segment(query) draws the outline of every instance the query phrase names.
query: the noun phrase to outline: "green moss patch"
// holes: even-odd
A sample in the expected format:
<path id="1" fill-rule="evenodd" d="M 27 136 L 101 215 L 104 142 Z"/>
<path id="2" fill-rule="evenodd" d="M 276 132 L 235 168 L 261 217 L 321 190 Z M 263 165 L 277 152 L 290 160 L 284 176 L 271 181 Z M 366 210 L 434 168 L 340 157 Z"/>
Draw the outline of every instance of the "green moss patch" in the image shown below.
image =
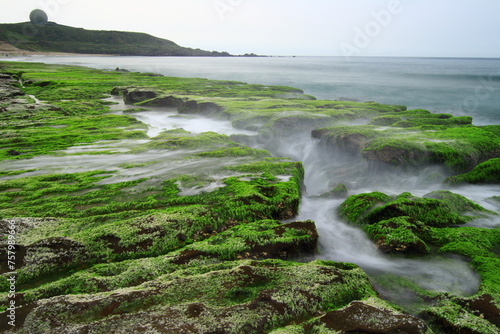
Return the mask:
<path id="1" fill-rule="evenodd" d="M 199 264 L 171 270 L 154 280 L 135 288 L 122 289 L 113 293 L 98 293 L 90 295 L 67 296 L 42 300 L 28 304 L 32 311 L 28 321 L 20 324 L 21 331 L 28 332 L 42 327 L 49 317 L 55 327 L 51 328 L 66 331 L 80 326 L 109 331 L 126 326 L 130 329 L 137 329 L 146 324 L 162 324 L 172 329 L 183 328 L 188 325 L 202 331 L 228 330 L 232 333 L 251 332 L 261 332 L 286 325 L 295 318 L 310 319 L 323 312 L 342 307 L 354 300 L 362 300 L 376 296 L 365 275 L 357 268 L 344 269 L 332 262 L 315 262 L 303 264 L 273 260 L 265 261 L 241 261 L 207 265 Z M 124 321 L 125 317 L 133 322 Z M 87 285 L 91 285 L 91 277 Z"/>
<path id="2" fill-rule="evenodd" d="M 453 225 L 460 224 L 465 224 L 473 219 L 495 214 L 470 201 L 464 197 L 447 191 L 436 191 L 428 194 L 423 198 L 415 197 L 408 193 L 404 193 L 398 196 L 391 197 L 381 193 L 369 193 L 350 196 L 339 208 L 339 214 L 345 219 L 353 223 L 360 224 L 378 248 L 384 252 L 406 254 L 410 253 L 431 254 L 441 253 L 461 255 L 471 260 L 471 265 L 481 277 L 481 286 L 478 295 L 484 294 L 492 298 L 493 307 L 498 309 L 500 297 L 498 286 L 499 280 L 498 271 L 493 268 L 499 264 L 496 252 L 500 243 L 500 229 L 488 229 L 464 226 L 458 227 Z M 409 287 L 403 288 L 414 294 L 414 301 L 410 307 L 422 311 L 425 306 L 424 300 L 429 298 L 422 290 Z M 447 312 L 445 306 L 431 309 L 428 314 L 432 319 L 437 319 L 438 313 Z M 454 302 L 452 309 L 462 310 L 460 303 Z M 417 299 L 422 299 L 422 303 L 418 307 L 414 305 Z M 382 280 L 376 279 L 377 284 L 384 284 Z M 475 318 L 479 323 L 489 324 Z M 475 312 L 464 310 L 467 314 Z M 388 290 L 394 290 L 393 286 Z"/>
<path id="3" fill-rule="evenodd" d="M 443 164 L 452 172 L 462 172 L 470 170 L 480 163 L 500 156 L 500 141 L 498 136 L 479 127 L 475 127 L 470 125 L 456 124 L 452 126 L 442 126 L 431 124 L 427 126 L 422 125 L 402 128 L 396 123 L 385 129 L 376 128 L 374 125 L 326 128 L 313 131 L 313 137 L 320 139 L 328 145 L 342 148 L 351 151 L 361 153 L 362 157 L 368 160 L 375 160 L 397 165 L 410 166 L 420 166 L 428 164 Z"/>
<path id="4" fill-rule="evenodd" d="M 456 185 L 465 183 L 476 184 L 493 184 L 500 183 L 500 157 L 495 159 L 491 159 L 480 164 L 474 167 L 474 169 L 467 173 L 449 177 L 445 181 L 446 184 L 452 185 Z"/>
<path id="5" fill-rule="evenodd" d="M 475 218 L 483 217 L 487 214 L 494 214 L 462 196 L 445 191 L 440 191 L 427 194 L 424 198 L 419 198 L 414 196 L 409 193 L 404 193 L 394 197 L 391 197 L 379 192 L 368 193 L 350 196 L 347 200 L 343 202 L 339 208 L 340 215 L 351 222 L 361 224 L 374 224 L 384 220 L 400 217 L 410 217 L 420 221 L 429 226 L 447 226 L 457 224 L 464 224 Z M 476 215 L 463 215 L 464 212 L 474 213 Z"/>
<path id="6" fill-rule="evenodd" d="M 428 234 L 428 229 L 424 223 L 407 216 L 398 217 L 381 221 L 372 225 L 366 226 L 365 230 L 370 238 L 376 243 L 377 248 L 385 252 L 410 253 L 429 253 L 430 249 L 429 246 L 418 236 Z"/>

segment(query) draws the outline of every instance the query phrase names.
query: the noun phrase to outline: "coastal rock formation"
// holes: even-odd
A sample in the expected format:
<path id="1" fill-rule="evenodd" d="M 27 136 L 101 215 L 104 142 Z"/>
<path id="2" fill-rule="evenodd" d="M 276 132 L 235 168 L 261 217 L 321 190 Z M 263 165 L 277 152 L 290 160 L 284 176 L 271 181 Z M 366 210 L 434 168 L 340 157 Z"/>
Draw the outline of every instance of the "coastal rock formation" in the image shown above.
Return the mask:
<path id="1" fill-rule="evenodd" d="M 14 79 L 11 75 L 5 74 L 0 73 L 0 100 L 5 100 L 13 98 L 24 95 L 24 92 L 19 88 L 19 84 L 17 80 Z"/>
<path id="2" fill-rule="evenodd" d="M 443 164 L 453 173 L 469 171 L 477 165 L 490 159 L 500 157 L 500 137 L 486 128 L 473 127 L 467 123 L 462 125 L 461 118 L 457 117 L 447 118 L 451 125 L 436 125 L 429 120 L 440 120 L 439 116 L 435 114 L 435 118 L 415 118 L 423 122 L 428 120 L 430 125 L 421 125 L 409 128 L 396 123 L 386 128 L 382 128 L 372 125 L 343 127 L 334 127 L 315 130 L 312 133 L 313 138 L 319 139 L 324 145 L 342 149 L 356 154 L 360 154 L 364 159 L 378 161 L 389 164 L 407 167 L 416 167 L 434 164 Z M 456 118 L 460 118 L 456 122 L 452 120 Z"/>
<path id="3" fill-rule="evenodd" d="M 24 310 L 17 333 L 39 333 L 50 327 L 51 331 L 65 332 L 102 331 L 115 332 L 124 331 L 178 333 L 258 333 L 266 331 L 270 328 L 284 326 L 297 318 L 311 318 L 311 322 L 301 325 L 309 329 L 326 324 L 327 329 L 392 329 L 408 330 L 412 333 L 424 333 L 425 324 L 410 316 L 400 314 L 376 298 L 367 278 L 359 268 L 340 263 L 317 261 L 305 264 L 285 262 L 279 260 L 253 261 L 240 261 L 180 267 L 142 285 L 132 288 L 121 289 L 111 293 L 84 294 L 54 297 L 33 302 L 24 306 L 19 310 Z M 376 307 L 353 301 L 367 299 L 369 303 L 378 302 L 380 306 Z M 325 312 L 330 308 L 345 307 L 341 310 Z M 383 320 L 382 322 L 369 324 L 371 319 Z"/>
<path id="4" fill-rule="evenodd" d="M 122 91 L 125 103 L 128 104 L 134 104 L 142 102 L 157 97 L 157 93 L 151 90 L 137 88 L 133 88 L 131 89 L 127 89 L 123 91 Z M 116 91 L 111 91 L 112 94 L 118 92 Z"/>
<path id="5" fill-rule="evenodd" d="M 342 333 L 362 332 L 365 333 L 399 333 L 418 334 L 427 332 L 427 327 L 423 321 L 408 315 L 398 314 L 389 310 L 368 305 L 362 302 L 354 301 L 344 308 L 339 310 L 328 312 L 318 320 L 324 323 L 326 328 Z"/>
<path id="6" fill-rule="evenodd" d="M 434 305 L 421 311 L 421 316 L 434 326 L 443 331 L 481 333 L 494 333 L 498 325 L 499 303 L 498 285 L 500 281 L 496 268 L 499 262 L 495 249 L 500 243 L 500 229 L 494 229 L 467 227 L 459 227 L 455 224 L 465 224 L 475 218 L 499 215 L 487 210 L 459 195 L 446 191 L 436 191 L 419 198 L 407 193 L 396 196 L 390 196 L 380 193 L 369 193 L 350 196 L 339 208 L 339 214 L 350 222 L 361 225 L 378 249 L 387 253 L 459 254 L 470 259 L 472 265 L 482 278 L 481 286 L 478 295 L 469 299 L 451 299 L 438 297 Z M 417 288 L 414 293 L 422 298 L 430 298 L 420 293 Z"/>
<path id="7" fill-rule="evenodd" d="M 238 82 L 166 77 L 122 71 L 111 71 L 30 63 L 0 63 L 6 84 L 0 111 L 0 164 L 0 232 L 8 232 L 13 220 L 16 227 L 16 328 L 2 326 L 0 330 L 15 333 L 72 332 L 267 333 L 330 333 L 367 332 L 400 333 L 462 332 L 493 333 L 497 332 L 500 280 L 498 276 L 500 229 L 469 226 L 475 218 L 489 219 L 497 216 L 462 196 L 446 191 L 437 191 L 418 197 L 408 193 L 389 195 L 379 192 L 356 194 L 359 188 L 346 177 L 327 196 L 347 196 L 347 185 L 353 194 L 340 206 L 339 217 L 363 229 L 381 252 L 423 259 L 464 256 L 480 277 L 481 285 L 467 297 L 430 290 L 402 277 L 386 273 L 369 277 L 356 265 L 326 261 L 303 262 L 317 254 L 320 237 L 313 221 L 295 221 L 303 191 L 304 168 L 300 162 L 274 156 L 261 145 L 290 139 L 304 127 L 311 129 L 318 148 L 348 154 L 348 169 L 363 159 L 409 167 L 440 163 L 451 171 L 468 170 L 484 160 L 493 159 L 498 149 L 498 128 L 473 126 L 468 118 L 366 102 L 316 100 L 291 87 L 271 87 Z M 238 129 L 253 130 L 253 134 L 227 136 L 211 131 L 196 133 L 177 128 L 148 136 L 147 126 L 132 116 L 134 112 L 114 112 L 109 94 L 119 95 L 142 110 L 148 106 L 177 107 L 181 118 L 190 113 L 232 122 Z M 402 305 L 413 317 L 384 301 L 388 285 L 409 293 L 416 302 Z M 0 277 L 0 317 L 4 318 L 11 299 L 6 267 Z M 494 173 L 495 158 L 474 172 Z M 7 238 L 0 241 L 0 262 L 6 263 Z M 352 121 L 369 125 L 344 126 Z"/>
<path id="8" fill-rule="evenodd" d="M 474 167 L 474 169 L 467 173 L 453 176 L 449 177 L 444 182 L 449 185 L 458 185 L 466 183 L 473 184 L 496 184 L 500 183 L 500 158 L 494 158 L 486 161 Z"/>

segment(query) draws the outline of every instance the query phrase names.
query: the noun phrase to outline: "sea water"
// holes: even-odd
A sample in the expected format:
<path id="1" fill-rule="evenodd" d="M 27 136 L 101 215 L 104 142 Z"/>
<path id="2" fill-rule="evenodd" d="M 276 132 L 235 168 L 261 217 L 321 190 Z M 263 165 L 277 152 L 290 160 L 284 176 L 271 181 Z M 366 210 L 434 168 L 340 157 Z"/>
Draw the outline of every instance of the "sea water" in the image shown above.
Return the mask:
<path id="1" fill-rule="evenodd" d="M 299 88 L 319 99 L 332 99 L 362 101 L 374 101 L 385 104 L 407 105 L 409 109 L 423 108 L 438 113 L 474 116 L 474 125 L 500 124 L 500 59 L 468 58 L 406 58 L 384 57 L 352 57 L 348 59 L 343 57 L 258 57 L 254 58 L 242 57 L 219 58 L 209 57 L 158 57 L 70 56 L 37 56 L 15 59 L 26 61 L 40 61 L 48 63 L 60 63 L 87 66 L 111 70 L 118 68 L 134 71 L 159 73 L 167 76 L 198 77 L 212 79 L 241 81 L 249 83 L 271 85 L 284 85 Z"/>
<path id="2" fill-rule="evenodd" d="M 341 57 L 260 57 L 256 58 L 110 57 L 51 56 L 47 57 L 31 57 L 17 60 L 88 66 L 108 70 L 119 68 L 133 71 L 158 73 L 168 76 L 191 77 L 239 81 L 258 84 L 292 86 L 318 98 L 360 101 L 374 101 L 386 104 L 406 105 L 410 109 L 422 108 L 437 113 L 449 113 L 457 116 L 468 115 L 473 116 L 475 125 L 500 124 L 500 59 L 412 58 L 352 58 L 348 60 Z M 339 152 L 327 151 L 306 134 L 298 132 L 294 136 L 275 141 L 272 147 L 265 147 L 278 156 L 286 156 L 303 163 L 306 171 L 304 195 L 297 220 L 315 220 L 320 236 L 320 252 L 318 258 L 356 263 L 372 274 L 383 272 L 406 276 L 426 288 L 462 294 L 472 294 L 479 285 L 479 278 L 461 258 L 436 258 L 424 260 L 392 258 L 380 253 L 361 230 L 345 223 L 337 217 L 336 210 L 342 201 L 315 197 L 339 183 L 347 183 L 350 194 L 378 191 L 393 195 L 406 192 L 421 196 L 431 191 L 442 189 L 441 181 L 445 178 L 444 171 L 435 166 L 410 171 L 397 168 L 366 163 L 358 158 L 343 155 Z M 195 132 L 214 131 L 231 134 L 228 124 L 212 120 L 172 118 L 174 111 L 170 110 L 163 115 L 156 110 L 152 114 L 142 113 L 135 116 L 149 125 L 152 133 L 174 126 L 197 128 Z M 470 186 L 453 189 L 491 210 L 498 210 L 488 202 L 488 198 L 500 194 L 500 186 Z M 475 226 L 490 228 L 500 224 L 498 217 L 474 222 Z M 442 175 L 441 180 L 434 180 L 436 175 Z M 31 163 L 38 161 L 35 156 Z"/>

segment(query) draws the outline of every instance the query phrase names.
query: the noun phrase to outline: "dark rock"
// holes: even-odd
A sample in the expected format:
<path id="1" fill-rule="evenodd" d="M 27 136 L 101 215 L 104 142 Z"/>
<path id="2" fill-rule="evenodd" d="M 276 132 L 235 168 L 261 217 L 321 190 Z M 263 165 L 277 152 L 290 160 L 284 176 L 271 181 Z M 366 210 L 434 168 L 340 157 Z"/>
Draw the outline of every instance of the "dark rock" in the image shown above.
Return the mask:
<path id="1" fill-rule="evenodd" d="M 127 90 L 126 88 L 120 87 L 114 87 L 110 93 L 111 95 L 116 96 L 124 95 L 124 94 Z"/>
<path id="2" fill-rule="evenodd" d="M 76 241 L 62 237 L 54 237 L 52 238 L 44 239 L 26 247 L 27 254 L 40 252 L 40 251 L 45 253 L 44 258 L 48 263 L 56 265 L 61 265 L 70 263 L 76 260 L 83 261 L 88 255 L 84 245 Z"/>
<path id="3" fill-rule="evenodd" d="M 32 85 L 39 87 L 46 87 L 54 83 L 50 81 L 35 81 L 37 82 L 33 82 Z"/>
<path id="4" fill-rule="evenodd" d="M 214 103 L 210 102 L 200 102 L 202 103 L 192 100 L 185 102 L 183 105 L 179 107 L 179 113 L 200 114 L 207 115 L 212 113 L 219 112 L 223 111 L 224 109 L 220 106 Z"/>
<path id="5" fill-rule="evenodd" d="M 188 263 L 192 260 L 200 258 L 200 257 L 205 255 L 205 253 L 200 251 L 194 250 L 185 250 L 180 253 L 172 262 L 174 264 L 180 265 Z"/>
<path id="6" fill-rule="evenodd" d="M 183 99 L 172 96 L 166 96 L 164 97 L 160 97 L 150 100 L 143 104 L 145 106 L 159 107 L 178 108 L 184 104 L 184 100 Z"/>
<path id="7" fill-rule="evenodd" d="M 424 322 L 412 316 L 401 314 L 397 314 L 386 309 L 378 308 L 368 305 L 358 301 L 354 301 L 343 309 L 329 312 L 322 317 L 320 319 L 328 329 L 339 331 L 342 333 L 384 333 L 395 334 L 399 333 L 412 334 L 426 333 L 426 326 Z"/>
<path id="8" fill-rule="evenodd" d="M 202 312 L 203 313 L 206 309 L 206 308 L 203 304 L 199 303 L 192 303 L 194 304 L 189 304 L 185 313 L 185 314 L 187 317 L 188 318 L 198 318 Z"/>
<path id="9" fill-rule="evenodd" d="M 14 98 L 14 97 L 26 95 L 24 93 L 24 92 L 19 88 L 15 86 L 20 84 L 10 76 L 5 76 L 4 74 L 4 78 L 0 78 L 0 100 L 5 100 Z"/>
<path id="10" fill-rule="evenodd" d="M 17 151 L 12 149 L 13 150 L 8 150 L 7 153 L 7 155 L 12 156 L 17 156 L 21 155 L 21 153 Z"/>
<path id="11" fill-rule="evenodd" d="M 157 93 L 153 91 L 145 89 L 134 88 L 132 89 L 127 89 L 124 93 L 124 100 L 126 104 L 134 104 L 158 97 L 157 96 Z"/>
<path id="12" fill-rule="evenodd" d="M 346 198 L 347 196 L 348 190 L 345 184 L 337 184 L 332 190 L 321 195 L 320 197 L 325 198 L 332 198 L 337 199 Z"/>
<path id="13" fill-rule="evenodd" d="M 420 165 L 426 163 L 428 160 L 428 153 L 424 151 L 416 145 L 408 145 L 408 147 L 396 147 L 388 144 L 381 147 L 376 150 L 366 150 L 361 153 L 363 157 L 368 160 L 374 160 L 381 161 L 387 163 L 400 165 L 404 165 L 408 164 L 413 165 Z"/>
<path id="14" fill-rule="evenodd" d="M 500 309 L 496 306 L 493 297 L 487 294 L 484 294 L 472 299 L 465 302 L 464 305 L 468 307 L 474 314 L 487 320 L 493 324 L 500 328 Z"/>

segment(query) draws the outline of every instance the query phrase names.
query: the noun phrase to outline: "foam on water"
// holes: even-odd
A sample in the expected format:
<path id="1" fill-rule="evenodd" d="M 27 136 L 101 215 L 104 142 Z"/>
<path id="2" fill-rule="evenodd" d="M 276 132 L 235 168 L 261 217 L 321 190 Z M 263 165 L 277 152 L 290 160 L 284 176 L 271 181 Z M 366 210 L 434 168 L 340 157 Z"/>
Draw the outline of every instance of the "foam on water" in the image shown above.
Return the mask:
<path id="1" fill-rule="evenodd" d="M 218 119 L 208 118 L 200 115 L 188 114 L 179 114 L 175 108 L 159 107 L 145 107 L 146 111 L 126 112 L 127 115 L 134 117 L 148 126 L 147 136 L 154 137 L 166 130 L 183 129 L 189 132 L 197 134 L 210 131 L 227 135 L 237 134 L 256 135 L 256 132 L 247 130 L 235 129 L 230 121 Z M 132 108 L 135 106 L 125 105 L 122 98 L 113 96 L 106 99 L 106 101 L 115 103 L 110 108 L 114 114 L 123 114 L 124 110 Z"/>
<path id="2" fill-rule="evenodd" d="M 364 161 L 358 156 L 325 148 L 317 142 L 306 137 L 282 138 L 284 139 L 273 146 L 274 154 L 291 156 L 297 160 L 303 162 L 306 173 L 305 184 L 307 192 L 301 203 L 299 215 L 296 220 L 311 220 L 315 221 L 319 234 L 320 259 L 355 263 L 371 274 L 390 273 L 405 277 L 424 288 L 442 292 L 449 292 L 461 295 L 469 295 L 477 291 L 480 283 L 478 276 L 463 259 L 438 257 L 418 259 L 395 258 L 381 253 L 367 237 L 363 231 L 357 227 L 346 223 L 337 216 L 337 208 L 344 200 L 329 199 L 314 197 L 330 190 L 338 183 L 348 184 L 349 194 L 378 191 L 390 194 L 399 194 L 410 190 L 417 197 L 441 188 L 440 181 L 429 181 L 429 175 L 438 175 L 443 172 L 440 167 L 429 167 L 418 170 L 402 170 L 398 168 Z M 471 196 L 475 193 L 468 192 L 467 197 L 474 200 L 480 198 Z M 482 193 L 480 197 L 486 199 L 487 193 Z M 441 182 L 446 177 L 441 174 Z"/>

